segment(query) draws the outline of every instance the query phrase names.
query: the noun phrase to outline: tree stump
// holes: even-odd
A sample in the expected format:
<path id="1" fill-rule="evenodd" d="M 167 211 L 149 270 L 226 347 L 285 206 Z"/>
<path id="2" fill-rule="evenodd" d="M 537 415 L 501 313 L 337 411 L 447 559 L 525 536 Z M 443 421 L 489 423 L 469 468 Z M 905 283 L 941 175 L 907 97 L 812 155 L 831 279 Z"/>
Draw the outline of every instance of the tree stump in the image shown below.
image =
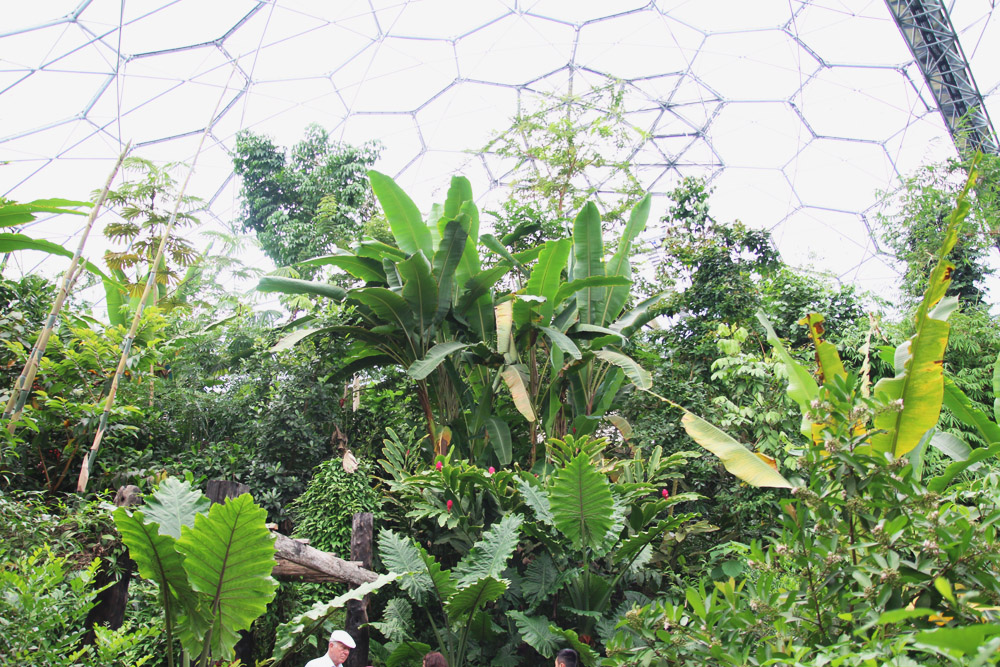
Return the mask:
<path id="1" fill-rule="evenodd" d="M 135 564 L 126 550 L 117 556 L 115 566 L 111 567 L 107 560 L 103 559 L 94 583 L 97 588 L 109 586 L 98 594 L 95 605 L 89 612 L 86 622 L 87 632 L 84 637 L 84 643 L 93 644 L 95 640 L 94 626 L 99 624 L 112 629 L 119 629 L 123 623 L 128 597 L 129 582 L 135 569 Z M 120 488 L 116 494 L 114 504 L 119 507 L 137 505 L 141 500 L 141 494 L 138 486 L 128 485 Z"/>
<path id="2" fill-rule="evenodd" d="M 370 596 L 366 596 L 361 600 L 348 601 L 346 611 L 345 630 L 355 639 L 356 647 L 347 658 L 344 667 L 366 667 L 369 663 L 369 635 L 367 610 Z M 360 561 L 363 568 L 370 569 L 372 562 L 373 534 L 373 515 L 370 511 L 354 514 L 352 526 L 351 551 L 351 560 Z"/>

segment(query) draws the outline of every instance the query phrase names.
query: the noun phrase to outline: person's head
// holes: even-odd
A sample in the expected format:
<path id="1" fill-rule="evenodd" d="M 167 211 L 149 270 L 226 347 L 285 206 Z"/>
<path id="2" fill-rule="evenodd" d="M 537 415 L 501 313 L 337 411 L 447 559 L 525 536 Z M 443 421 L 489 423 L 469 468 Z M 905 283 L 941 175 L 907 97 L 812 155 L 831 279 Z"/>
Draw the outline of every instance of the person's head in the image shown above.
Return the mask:
<path id="1" fill-rule="evenodd" d="M 337 665 L 343 664 L 349 655 L 351 650 L 357 646 L 354 640 L 347 632 L 341 630 L 336 630 L 331 635 L 329 643 L 328 654 L 331 660 Z"/>
<path id="2" fill-rule="evenodd" d="M 567 648 L 559 651 L 556 656 L 555 661 L 556 667 L 578 667 L 578 653 L 573 649 Z"/>
<path id="3" fill-rule="evenodd" d="M 440 652 L 432 652 L 425 655 L 423 659 L 423 667 L 449 667 L 445 658 Z"/>

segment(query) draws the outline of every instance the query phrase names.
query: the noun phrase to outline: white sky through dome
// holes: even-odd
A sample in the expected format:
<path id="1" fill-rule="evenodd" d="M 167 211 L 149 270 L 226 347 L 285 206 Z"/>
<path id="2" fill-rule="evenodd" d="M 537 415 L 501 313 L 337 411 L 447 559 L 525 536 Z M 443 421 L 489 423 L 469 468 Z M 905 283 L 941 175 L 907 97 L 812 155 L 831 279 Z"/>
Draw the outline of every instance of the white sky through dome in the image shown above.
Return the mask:
<path id="1" fill-rule="evenodd" d="M 877 191 L 890 189 L 899 175 L 955 153 L 950 136 L 883 0 L 656 0 L 353 0 L 323 1 L 183 0 L 51 1 L 5 6 L 0 24 L 0 164 L 0 194 L 21 201 L 48 197 L 85 198 L 102 184 L 124 142 L 135 141 L 133 154 L 159 161 L 191 161 L 205 123 L 215 122 L 188 191 L 209 201 L 208 226 L 225 227 L 238 217 L 238 187 L 229 156 L 239 129 L 252 129 L 288 147 L 302 138 L 306 124 L 318 122 L 337 139 L 359 144 L 377 138 L 386 147 L 377 168 L 394 176 L 424 211 L 443 195 L 452 172 L 468 175 L 482 207 L 504 198 L 511 164 L 495 155 L 477 153 L 521 108 L 528 111 L 570 92 L 585 97 L 590 89 L 622 81 L 627 119 L 644 132 L 624 151 L 654 198 L 657 220 L 668 205 L 664 196 L 689 174 L 711 179 L 714 217 L 770 229 L 786 261 L 831 272 L 844 280 L 877 290 L 898 280 L 870 235 Z M 947 3 L 990 116 L 1000 117 L 1000 25 L 989 0 Z M 74 248 L 79 218 L 65 216 L 37 223 L 25 232 Z M 16 258 L 25 272 L 39 265 L 40 255 Z M 101 240 L 94 238 L 87 256 L 99 261 Z M 221 96 L 220 113 L 209 119 Z"/>

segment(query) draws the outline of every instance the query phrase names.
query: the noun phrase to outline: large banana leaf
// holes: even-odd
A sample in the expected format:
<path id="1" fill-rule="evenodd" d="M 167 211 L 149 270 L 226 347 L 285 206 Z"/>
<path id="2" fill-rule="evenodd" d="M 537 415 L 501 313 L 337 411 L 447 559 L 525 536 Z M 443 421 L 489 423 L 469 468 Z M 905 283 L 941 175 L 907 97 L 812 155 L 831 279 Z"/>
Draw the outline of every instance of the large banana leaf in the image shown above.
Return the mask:
<path id="1" fill-rule="evenodd" d="M 422 250 L 427 257 L 433 256 L 433 248 L 430 230 L 423 220 L 418 208 L 405 192 L 389 177 L 371 169 L 368 174 L 375 195 L 382 207 L 391 230 L 399 248 L 409 254 Z"/>
<path id="2" fill-rule="evenodd" d="M 541 324 L 548 324 L 551 319 L 556 302 L 555 298 L 560 286 L 562 273 L 566 266 L 572 244 L 571 239 L 563 239 L 556 241 L 546 241 L 544 246 L 526 284 L 525 293 L 545 297 L 546 301 L 539 306 L 538 311 L 541 317 Z"/>
<path id="3" fill-rule="evenodd" d="M 598 287 L 623 287 L 627 289 L 633 283 L 629 278 L 622 276 L 591 276 L 589 277 L 575 279 L 561 284 L 554 297 L 554 306 L 557 306 L 565 300 L 576 293 L 586 289 Z M 601 326 L 597 321 L 594 325 Z"/>
<path id="4" fill-rule="evenodd" d="M 501 373 L 503 379 L 509 389 L 516 408 L 525 418 L 528 422 L 534 422 L 537 418 L 533 409 L 526 382 L 521 372 L 516 368 L 512 366 L 506 366 Z"/>
<path id="5" fill-rule="evenodd" d="M 624 314 L 608 328 L 621 333 L 622 335 L 629 336 L 655 317 L 655 313 L 651 311 L 652 307 L 659 303 L 666 296 L 666 292 L 662 292 L 641 302 L 630 311 Z"/>
<path id="6" fill-rule="evenodd" d="M 464 213 L 457 218 L 449 221 L 445 226 L 440 245 L 433 257 L 433 272 L 438 281 L 439 301 L 434 321 L 440 322 L 452 306 L 455 288 L 457 269 L 465 251 L 466 243 L 469 238 L 468 229 L 469 222 L 468 215 Z M 464 284 L 464 279 L 457 284 Z"/>
<path id="7" fill-rule="evenodd" d="M 193 489 L 190 483 L 169 476 L 160 483 L 155 493 L 146 500 L 145 521 L 158 523 L 160 532 L 176 539 L 180 539 L 182 526 L 193 527 L 196 514 L 208 512 L 211 504 L 209 500 L 201 491 Z"/>
<path id="8" fill-rule="evenodd" d="M 640 366 L 636 361 L 624 354 L 610 350 L 602 349 L 594 353 L 596 357 L 605 362 L 621 368 L 635 386 L 641 389 L 650 389 L 652 386 L 651 374 Z"/>
<path id="9" fill-rule="evenodd" d="M 604 252 L 599 211 L 593 202 L 587 202 L 574 221 L 573 230 L 573 262 L 569 280 L 575 280 L 606 275 L 603 260 Z M 599 320 L 605 297 L 605 288 L 596 286 L 583 289 L 576 295 L 580 311 L 581 322 L 588 324 L 600 324 Z"/>
<path id="10" fill-rule="evenodd" d="M 386 275 L 381 260 L 344 253 L 321 256 L 300 262 L 299 265 L 310 266 L 334 266 L 343 270 L 357 278 L 369 282 L 386 282 Z"/>
<path id="11" fill-rule="evenodd" d="M 631 244 L 645 228 L 651 205 L 651 195 L 646 195 L 632 210 L 627 224 L 619 241 L 619 246 L 605 268 L 606 275 L 616 277 L 631 278 L 631 269 L 629 258 L 631 251 Z M 630 286 L 622 285 L 610 288 L 601 310 L 601 315 L 596 324 L 607 325 L 617 318 L 628 299 Z"/>
<path id="12" fill-rule="evenodd" d="M 403 283 L 402 295 L 412 309 L 417 321 L 418 332 L 421 336 L 431 324 L 438 307 L 439 297 L 438 287 L 434 280 L 430 263 L 421 250 L 404 261 L 400 262 L 396 265 Z"/>
<path id="13" fill-rule="evenodd" d="M 792 488 L 791 484 L 776 470 L 759 457 L 716 427 L 693 413 L 685 412 L 682 423 L 688 435 L 700 445 L 719 457 L 726 469 L 735 476 L 753 486 L 759 487 Z"/>
<path id="14" fill-rule="evenodd" d="M 398 294 L 387 288 L 375 287 L 353 289 L 349 292 L 349 297 L 369 307 L 378 317 L 405 332 L 410 330 L 414 322 L 414 314 L 406 300 Z"/>
<path id="15" fill-rule="evenodd" d="M 13 203 L 0 206 L 0 227 L 7 227 L 24 224 L 36 220 L 36 213 L 87 215 L 87 212 L 66 207 L 92 207 L 93 203 L 61 199 L 43 199 L 25 203 Z"/>
<path id="16" fill-rule="evenodd" d="M 576 549 L 599 549 L 604 537 L 613 524 L 613 502 L 610 488 L 606 477 L 595 469 L 586 453 L 581 453 L 557 473 L 548 494 L 551 510 L 556 528 L 568 538 Z"/>
<path id="17" fill-rule="evenodd" d="M 819 370 L 821 384 L 834 377 L 846 378 L 846 373 L 835 345 L 824 340 L 825 329 L 823 325 L 824 319 L 822 315 L 814 313 L 810 313 L 798 323 L 808 327 L 814 346 L 817 363 Z"/>
<path id="18" fill-rule="evenodd" d="M 176 542 L 176 549 L 185 556 L 183 566 L 193 590 L 199 593 L 202 600 L 200 607 L 210 624 L 207 636 L 203 639 L 213 657 L 226 659 L 232 656 L 234 646 L 239 640 L 239 631 L 248 629 L 255 619 L 264 613 L 275 592 L 277 583 L 270 575 L 275 564 L 273 540 L 266 525 L 266 511 L 255 504 L 248 493 L 221 504 L 213 505 L 209 513 L 196 515 L 194 527 L 182 526 L 182 536 Z"/>
<path id="19" fill-rule="evenodd" d="M 7 253 L 22 250 L 35 250 L 72 259 L 75 256 L 73 252 L 53 242 L 32 238 L 23 234 L 7 233 L 0 233 L 0 253 Z M 100 268 L 88 261 L 82 259 L 81 263 L 87 271 L 106 280 L 112 280 Z"/>
<path id="20" fill-rule="evenodd" d="M 485 419 L 485 427 L 498 462 L 502 465 L 509 465 L 512 460 L 512 443 L 510 429 L 506 422 L 501 418 L 494 415 Z M 483 401 L 482 405 L 489 405 Z"/>
<path id="21" fill-rule="evenodd" d="M 578 347 L 568 336 L 557 330 L 546 326 L 540 326 L 539 329 L 550 341 L 552 345 L 556 346 L 563 352 L 578 360 L 582 359 L 582 354 Z"/>
<path id="22" fill-rule="evenodd" d="M 424 357 L 414 362 L 407 370 L 408 375 L 417 380 L 423 380 L 435 369 L 450 355 L 458 351 L 466 348 L 470 346 L 469 344 L 452 341 L 453 342 L 440 343 L 432 347 Z"/>
<path id="23" fill-rule="evenodd" d="M 275 292 L 287 294 L 301 294 L 326 297 L 342 302 L 347 296 L 347 292 L 338 286 L 317 282 L 277 276 L 265 276 L 260 278 L 256 290 L 263 292 Z"/>
<path id="24" fill-rule="evenodd" d="M 976 428 L 980 435 L 987 444 L 1000 443 L 1000 427 L 978 408 L 950 378 L 946 377 L 944 381 L 944 389 L 943 402 L 957 418 L 967 425 Z"/>
<path id="25" fill-rule="evenodd" d="M 454 569 L 453 573 L 457 578 L 459 588 L 468 586 L 483 578 L 490 577 L 499 579 L 508 566 L 508 562 L 518 544 L 520 527 L 523 523 L 523 517 L 518 514 L 507 514 L 500 521 L 493 524 L 472 547 Z"/>

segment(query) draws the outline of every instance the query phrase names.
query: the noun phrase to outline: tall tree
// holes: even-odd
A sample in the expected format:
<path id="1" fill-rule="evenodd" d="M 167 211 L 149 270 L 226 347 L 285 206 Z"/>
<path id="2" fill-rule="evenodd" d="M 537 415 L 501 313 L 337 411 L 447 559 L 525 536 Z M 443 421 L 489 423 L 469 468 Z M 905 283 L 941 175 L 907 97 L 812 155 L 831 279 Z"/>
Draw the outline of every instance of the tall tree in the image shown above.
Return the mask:
<path id="1" fill-rule="evenodd" d="M 254 231 L 265 253 L 279 266 L 286 266 L 333 251 L 336 246 L 345 247 L 362 233 L 365 224 L 375 213 L 374 199 L 365 174 L 379 156 L 380 147 L 372 142 L 357 147 L 331 140 L 328 132 L 317 125 L 309 125 L 304 139 L 287 151 L 275 145 L 269 138 L 246 131 L 239 134 L 233 158 L 235 171 L 243 180 L 241 195 L 244 204 L 240 221 L 245 231 Z M 308 267 L 304 271 L 311 275 L 317 269 Z"/>

